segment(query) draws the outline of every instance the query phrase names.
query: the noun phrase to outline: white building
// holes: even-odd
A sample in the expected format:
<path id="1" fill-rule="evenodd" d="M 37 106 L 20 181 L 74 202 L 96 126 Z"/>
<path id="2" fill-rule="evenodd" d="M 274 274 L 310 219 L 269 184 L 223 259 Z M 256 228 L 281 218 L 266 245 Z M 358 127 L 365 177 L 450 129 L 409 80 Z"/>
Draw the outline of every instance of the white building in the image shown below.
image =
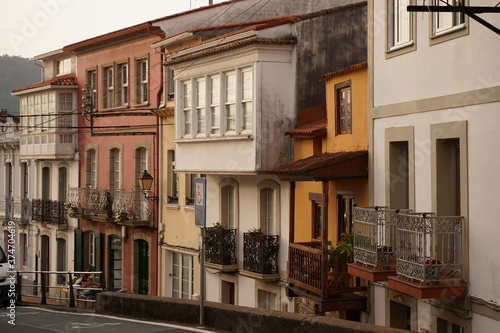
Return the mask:
<path id="1" fill-rule="evenodd" d="M 31 218 L 28 229 L 34 231 L 20 238 L 23 243 L 26 236 L 29 252 L 33 256 L 19 268 L 24 270 L 65 271 L 73 270 L 74 230 L 77 226 L 77 219 L 68 218 L 64 204 L 67 198 L 67 190 L 70 186 L 77 187 L 79 162 L 76 157 L 77 147 L 77 114 L 79 107 L 77 100 L 77 88 L 75 72 L 75 58 L 70 54 L 58 50 L 32 58 L 42 62 L 42 82 L 15 90 L 11 94 L 20 97 L 21 128 L 19 150 L 19 159 L 26 165 L 21 176 L 14 178 L 22 181 L 15 185 L 21 189 L 21 197 L 29 197 L 31 204 Z M 63 275 L 51 275 L 51 285 L 66 283 L 68 278 Z M 28 280 L 35 280 L 35 275 L 26 273 L 23 277 Z"/>
<path id="2" fill-rule="evenodd" d="M 411 224 L 421 227 L 428 221 L 427 229 L 419 229 L 414 234 L 422 237 L 399 238 L 396 245 L 397 259 L 396 274 L 383 281 L 370 281 L 370 308 L 369 321 L 375 324 L 428 332 L 498 332 L 500 328 L 500 290 L 498 266 L 500 246 L 497 238 L 500 228 L 496 220 L 496 206 L 500 203 L 497 194 L 500 182 L 496 174 L 500 166 L 500 155 L 495 147 L 500 138 L 497 126 L 500 121 L 500 68 L 497 63 L 500 50 L 498 35 L 455 8 L 455 13 L 407 12 L 408 0 L 395 1 L 369 1 L 370 124 L 370 176 L 374 205 L 411 209 L 415 212 L 433 212 L 436 216 L 408 216 L 400 219 L 397 226 L 400 233 Z M 441 273 L 430 279 L 418 277 L 418 269 L 426 271 L 428 258 L 437 262 Z M 479 15 L 495 27 L 500 27 L 499 13 Z M 486 1 L 464 1 L 469 6 L 493 6 Z M 414 262 L 415 257 L 426 262 Z M 444 2 L 430 1 L 429 5 Z M 444 229 L 451 222 L 453 228 Z M 420 10 L 430 10 L 422 6 Z"/>
<path id="3" fill-rule="evenodd" d="M 286 131 L 294 127 L 297 110 L 325 102 L 324 87 L 320 81 L 321 75 L 365 59 L 365 47 L 358 48 L 353 52 L 323 46 L 332 44 L 335 39 L 345 46 L 356 40 L 363 40 L 365 29 L 356 29 L 358 22 L 353 17 L 364 17 L 366 3 L 360 4 L 266 22 L 182 48 L 167 55 L 166 66 L 173 71 L 175 79 L 175 173 L 201 175 L 207 178 L 207 233 L 205 237 L 206 253 L 206 299 L 211 301 L 289 311 L 294 311 L 294 301 L 286 296 L 290 185 L 267 171 L 293 160 L 291 139 L 285 136 Z M 318 27 L 330 26 L 328 31 Z"/>

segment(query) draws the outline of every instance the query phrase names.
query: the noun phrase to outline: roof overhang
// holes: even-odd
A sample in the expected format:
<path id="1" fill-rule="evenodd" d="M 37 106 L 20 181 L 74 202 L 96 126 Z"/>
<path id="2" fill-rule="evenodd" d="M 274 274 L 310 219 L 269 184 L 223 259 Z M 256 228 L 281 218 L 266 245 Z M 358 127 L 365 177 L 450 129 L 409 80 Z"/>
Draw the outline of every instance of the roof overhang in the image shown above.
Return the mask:
<path id="1" fill-rule="evenodd" d="M 362 150 L 360 151 L 354 151 L 330 153 L 324 153 L 320 155 L 315 155 L 283 165 L 271 170 L 270 173 L 278 176 L 283 181 L 325 181 L 347 179 L 360 179 L 368 177 L 368 150 Z"/>

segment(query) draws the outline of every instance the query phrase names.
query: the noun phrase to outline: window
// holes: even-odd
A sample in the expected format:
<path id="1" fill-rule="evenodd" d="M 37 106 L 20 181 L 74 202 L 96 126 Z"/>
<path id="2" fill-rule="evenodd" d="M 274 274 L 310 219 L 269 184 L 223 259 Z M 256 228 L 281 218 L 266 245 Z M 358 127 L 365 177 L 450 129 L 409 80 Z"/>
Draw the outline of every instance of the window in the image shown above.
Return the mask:
<path id="1" fill-rule="evenodd" d="M 198 136 L 215 136 L 227 134 L 234 135 L 252 131 L 253 127 L 253 75 L 252 68 L 240 68 L 226 72 L 208 75 L 202 78 L 190 79 L 181 82 L 182 94 L 179 101 L 183 111 L 183 116 L 179 129 L 182 137 L 192 137 L 193 132 Z"/>
<path id="2" fill-rule="evenodd" d="M 58 200 L 63 202 L 66 201 L 67 196 L 68 176 L 68 169 L 65 167 L 59 167 L 58 172 L 58 180 L 59 184 L 58 185 Z"/>
<path id="3" fill-rule="evenodd" d="M 71 73 L 71 59 L 69 58 L 67 59 L 61 60 L 56 62 L 56 69 L 57 75 L 62 75 Z"/>
<path id="4" fill-rule="evenodd" d="M 193 288 L 193 257 L 189 255 L 175 252 L 173 254 L 173 265 L 172 270 L 173 274 L 172 281 L 172 297 L 177 298 L 191 299 Z"/>
<path id="5" fill-rule="evenodd" d="M 390 327 L 408 330 L 412 329 L 411 307 L 394 301 L 390 301 Z"/>
<path id="6" fill-rule="evenodd" d="M 12 165 L 10 162 L 6 162 L 8 163 L 5 163 L 5 174 L 6 178 L 5 187 L 5 192 L 9 198 L 13 196 L 13 187 L 12 183 L 13 173 Z"/>
<path id="7" fill-rule="evenodd" d="M 175 172 L 175 150 L 169 150 L 167 154 L 168 162 L 167 160 L 168 176 L 168 203 L 177 204 L 178 202 L 178 195 L 179 191 L 178 184 L 178 176 Z"/>
<path id="8" fill-rule="evenodd" d="M 242 122 L 243 120 L 242 129 L 244 131 L 252 131 L 252 126 L 253 108 L 252 106 L 253 88 L 252 71 L 247 69 L 248 70 L 242 71 L 242 94 L 241 108 L 242 110 Z"/>
<path id="9" fill-rule="evenodd" d="M 336 95 L 336 109 L 337 131 L 337 135 L 346 134 L 352 134 L 352 119 L 351 96 L 351 90 L 350 81 L 349 81 L 335 85 Z"/>
<path id="10" fill-rule="evenodd" d="M 221 224 L 225 226 L 229 229 L 236 229 L 237 223 L 237 206 L 238 198 L 237 183 L 232 179 L 224 179 L 221 184 Z"/>
<path id="11" fill-rule="evenodd" d="M 149 80 L 148 75 L 149 77 L 148 68 L 148 59 L 138 59 L 136 62 L 136 104 L 143 104 L 148 103 L 149 91 L 148 84 Z"/>
<path id="12" fill-rule="evenodd" d="M 114 71 L 112 66 L 108 67 L 103 68 L 104 81 L 104 86 L 103 97 L 104 95 L 103 106 L 105 108 L 112 108 L 114 105 Z"/>
<path id="13" fill-rule="evenodd" d="M 95 109 L 97 107 L 96 102 L 97 104 L 97 71 L 95 70 L 89 70 L 87 71 L 86 84 L 89 88 L 90 87 L 91 98 L 93 106 Z"/>
<path id="14" fill-rule="evenodd" d="M 312 238 L 318 239 L 322 239 L 322 233 L 323 211 L 323 198 L 322 194 L 318 193 L 309 193 L 309 200 L 311 201 L 312 213 Z"/>
<path id="15" fill-rule="evenodd" d="M 258 308 L 266 309 L 277 310 L 276 305 L 276 301 L 277 295 L 274 293 L 269 292 L 264 290 L 258 289 Z"/>
<path id="16" fill-rule="evenodd" d="M 389 153 L 390 159 L 389 163 L 390 171 L 390 207 L 394 209 L 409 209 L 409 164 L 408 141 L 402 141 L 400 142 L 390 142 L 389 147 L 390 151 Z"/>
<path id="17" fill-rule="evenodd" d="M 409 0 L 389 0 L 388 9 L 388 46 L 389 50 L 395 48 L 409 44 L 412 40 L 411 23 L 411 13 L 406 9 L 409 4 Z"/>
<path id="18" fill-rule="evenodd" d="M 220 76 L 216 75 L 210 77 L 210 114 L 211 120 L 210 118 L 211 129 L 210 134 L 216 135 L 220 133 Z"/>
<path id="19" fill-rule="evenodd" d="M 354 196 L 352 191 L 339 191 L 337 194 L 338 220 L 338 235 L 339 241 L 342 234 L 343 233 L 347 234 L 351 234 L 353 229 L 352 224 L 352 209 L 354 201 Z"/>
<path id="20" fill-rule="evenodd" d="M 67 255 L 66 240 L 62 238 L 57 238 L 56 243 L 57 241 L 57 271 L 67 271 Z M 65 284 L 66 282 L 66 275 L 64 274 L 57 274 L 57 284 Z"/>
<path id="21" fill-rule="evenodd" d="M 120 150 L 116 148 L 110 150 L 109 159 L 109 177 L 110 175 L 109 182 L 109 186 L 111 191 L 120 189 L 121 188 L 120 179 Z"/>
<path id="22" fill-rule="evenodd" d="M 86 155 L 86 186 L 92 188 L 97 188 L 97 157 L 96 150 L 92 149 L 88 149 Z"/>
<path id="23" fill-rule="evenodd" d="M 184 127 L 184 135 L 187 136 L 191 135 L 192 113 L 191 107 L 192 103 L 191 104 L 192 96 L 192 89 L 191 82 L 186 80 L 183 84 L 183 105 Z"/>
<path id="24" fill-rule="evenodd" d="M 437 332 L 448 333 L 464 333 L 465 331 L 464 327 L 463 327 L 459 325 L 448 321 L 441 318 L 437 318 Z"/>
<path id="25" fill-rule="evenodd" d="M 174 72 L 172 69 L 168 69 L 167 72 L 167 81 L 168 79 L 167 87 L 168 99 L 170 100 L 174 98 L 175 88 L 174 76 Z"/>
<path id="26" fill-rule="evenodd" d="M 20 236 L 21 254 L 21 261 L 23 266 L 27 266 L 28 264 L 28 244 L 27 240 L 28 238 L 26 233 L 20 233 L 19 236 Z"/>
<path id="27" fill-rule="evenodd" d="M 95 236 L 94 232 L 88 231 L 84 233 L 84 252 L 83 257 L 84 269 L 86 269 L 91 266 L 93 268 L 95 265 Z"/>
<path id="28" fill-rule="evenodd" d="M 259 196 L 259 203 L 260 217 L 259 221 L 260 227 L 265 234 L 270 235 L 277 235 L 278 233 L 277 227 L 278 223 L 279 211 L 278 203 L 279 195 L 279 185 L 273 181 L 267 180 L 258 184 Z"/>
<path id="29" fill-rule="evenodd" d="M 206 91 L 205 86 L 205 79 L 198 79 L 194 82 L 196 82 L 196 108 L 197 130 L 197 134 L 205 134 L 205 95 Z"/>
<path id="30" fill-rule="evenodd" d="M 465 14 L 458 12 L 436 12 L 433 17 L 434 23 L 434 34 L 437 35 L 454 29 L 464 24 L 465 22 Z M 456 6 L 460 5 L 464 1 L 456 0 L 449 0 L 445 2 L 444 1 L 434 0 L 434 5 L 439 6 Z"/>
<path id="31" fill-rule="evenodd" d="M 142 175 L 144 170 L 148 170 L 147 148 L 141 147 L 136 149 L 135 154 L 135 181 L 134 183 L 137 190 L 141 189 L 140 188 L 138 179 L 143 176 Z"/>
<path id="32" fill-rule="evenodd" d="M 236 76 L 235 72 L 225 73 L 225 105 L 226 127 L 226 132 L 236 131 Z"/>
<path id="33" fill-rule="evenodd" d="M 60 93 L 58 94 L 59 100 L 59 111 L 71 111 L 73 108 L 73 94 L 71 93 Z"/>
<path id="34" fill-rule="evenodd" d="M 122 288 L 122 240 L 119 236 L 113 235 L 108 236 L 109 247 L 109 251 L 108 253 L 109 257 L 108 261 L 109 267 L 109 275 L 108 286 L 109 290 L 118 290 Z"/>
<path id="35" fill-rule="evenodd" d="M 129 88 L 128 67 L 128 63 L 118 64 L 118 78 L 117 76 L 119 90 L 118 91 L 119 105 L 122 106 L 128 106 L 129 94 Z"/>
<path id="36" fill-rule="evenodd" d="M 186 205 L 194 205 L 195 191 L 195 187 L 194 179 L 195 179 L 197 175 L 195 174 L 186 174 Z"/>

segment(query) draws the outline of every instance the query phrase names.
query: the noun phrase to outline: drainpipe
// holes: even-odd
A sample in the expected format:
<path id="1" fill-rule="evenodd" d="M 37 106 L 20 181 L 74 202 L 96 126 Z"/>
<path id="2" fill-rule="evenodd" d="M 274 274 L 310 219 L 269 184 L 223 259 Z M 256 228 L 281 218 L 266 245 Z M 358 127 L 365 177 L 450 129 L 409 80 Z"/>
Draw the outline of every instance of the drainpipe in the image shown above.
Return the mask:
<path id="1" fill-rule="evenodd" d="M 37 66 L 41 68 L 41 82 L 45 81 L 44 80 L 45 74 L 44 76 L 45 72 L 45 69 L 42 64 L 39 63 L 35 60 L 33 60 L 33 63 Z"/>

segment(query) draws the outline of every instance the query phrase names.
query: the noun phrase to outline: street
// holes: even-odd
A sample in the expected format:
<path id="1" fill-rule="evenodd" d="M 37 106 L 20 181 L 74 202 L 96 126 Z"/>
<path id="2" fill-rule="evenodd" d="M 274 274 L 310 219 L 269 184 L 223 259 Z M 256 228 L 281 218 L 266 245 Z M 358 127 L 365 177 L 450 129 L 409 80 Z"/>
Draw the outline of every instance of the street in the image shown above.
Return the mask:
<path id="1" fill-rule="evenodd" d="M 198 333 L 210 333 L 214 331 L 197 328 L 185 327 L 179 325 L 145 321 L 102 315 L 91 313 L 78 313 L 74 312 L 58 311 L 36 307 L 23 306 L 23 307 L 16 306 L 15 309 L 9 309 L 5 307 L 0 307 L 0 332 L 4 333 L 17 332 L 21 333 L 30 332 L 68 332 L 81 333 L 88 332 L 97 333 L 104 332 L 108 333 L 115 332 L 125 333 L 130 332 L 158 332 L 181 333 L 197 332 Z"/>

